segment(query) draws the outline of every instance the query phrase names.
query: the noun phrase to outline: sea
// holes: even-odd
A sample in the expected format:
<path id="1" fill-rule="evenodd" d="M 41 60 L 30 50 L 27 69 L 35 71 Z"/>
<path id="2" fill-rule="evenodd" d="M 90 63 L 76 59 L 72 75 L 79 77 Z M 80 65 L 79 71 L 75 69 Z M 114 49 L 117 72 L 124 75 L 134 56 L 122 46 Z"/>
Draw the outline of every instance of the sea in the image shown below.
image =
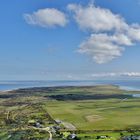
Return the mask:
<path id="1" fill-rule="evenodd" d="M 82 80 L 84 81 L 80 80 L 72 81 L 73 80 L 67 81 L 66 80 L 60 81 L 0 81 L 0 91 L 6 90 L 10 90 L 22 88 L 26 88 L 39 87 L 47 87 L 64 86 L 87 86 L 104 85 L 116 85 L 120 87 L 122 89 L 130 90 L 135 91 L 133 90 L 138 91 L 140 91 L 140 79 L 135 79 L 137 80 L 132 79 L 134 80 Z"/>

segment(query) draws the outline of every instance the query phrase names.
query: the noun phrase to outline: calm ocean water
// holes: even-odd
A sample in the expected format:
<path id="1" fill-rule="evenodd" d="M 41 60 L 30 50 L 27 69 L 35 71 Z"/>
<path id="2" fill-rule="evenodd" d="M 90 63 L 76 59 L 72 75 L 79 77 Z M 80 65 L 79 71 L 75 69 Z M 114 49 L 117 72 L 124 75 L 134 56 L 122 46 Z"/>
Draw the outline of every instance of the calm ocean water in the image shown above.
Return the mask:
<path id="1" fill-rule="evenodd" d="M 42 87 L 59 86 L 76 86 L 97 85 L 109 84 L 121 86 L 119 87 L 124 89 L 131 90 L 140 90 L 140 80 L 95 80 L 93 81 L 0 81 L 0 90 L 9 90 L 21 88 L 38 87 Z"/>

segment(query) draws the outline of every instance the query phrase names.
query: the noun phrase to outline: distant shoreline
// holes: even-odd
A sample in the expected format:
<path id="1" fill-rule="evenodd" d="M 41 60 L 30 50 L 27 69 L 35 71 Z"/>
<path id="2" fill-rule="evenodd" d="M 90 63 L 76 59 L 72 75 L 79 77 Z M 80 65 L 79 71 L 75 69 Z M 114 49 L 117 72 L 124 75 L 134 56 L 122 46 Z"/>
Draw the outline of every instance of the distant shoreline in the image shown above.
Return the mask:
<path id="1" fill-rule="evenodd" d="M 8 92 L 20 90 L 26 90 L 39 89 L 43 89 L 47 88 L 45 89 L 50 88 L 70 88 L 71 87 L 72 88 L 77 87 L 81 88 L 82 87 L 89 87 L 104 86 L 113 86 L 118 88 L 121 89 L 119 85 L 107 84 L 99 84 L 95 85 L 67 85 L 53 86 L 37 86 L 29 87 L 25 87 L 21 88 L 23 87 L 19 88 L 15 88 L 7 90 L 0 90 L 0 92 Z M 123 89 L 121 90 L 126 90 L 124 89 Z"/>
<path id="2" fill-rule="evenodd" d="M 93 85 L 66 85 L 54 86 L 56 85 L 52 86 L 38 86 L 24 87 L 14 88 L 10 89 L 6 89 L 0 90 L 0 92 L 9 92 L 22 89 L 22 90 L 26 89 L 30 89 L 45 88 L 63 88 L 78 87 L 89 87 L 104 86 L 114 86 L 122 90 L 130 91 L 134 92 L 132 91 L 140 91 L 140 89 L 137 89 L 137 90 L 134 88 L 129 87 L 125 86 L 121 86 L 113 84 L 97 84 Z"/>
<path id="3" fill-rule="evenodd" d="M 117 86 L 118 88 L 122 90 L 133 91 L 140 91 L 139 84 L 140 86 L 140 81 L 131 81 L 115 80 L 90 80 L 86 81 L 28 81 L 10 82 L 1 82 L 0 85 L 0 92 L 9 92 L 14 90 L 25 89 L 39 88 L 60 87 L 74 87 L 95 86 L 110 85 Z"/>

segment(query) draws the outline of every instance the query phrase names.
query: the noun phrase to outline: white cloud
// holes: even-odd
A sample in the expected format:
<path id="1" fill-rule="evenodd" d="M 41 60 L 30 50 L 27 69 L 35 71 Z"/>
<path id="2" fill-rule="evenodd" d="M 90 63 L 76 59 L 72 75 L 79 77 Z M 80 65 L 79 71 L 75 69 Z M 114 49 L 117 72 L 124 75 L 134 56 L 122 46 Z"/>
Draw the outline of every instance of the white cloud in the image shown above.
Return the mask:
<path id="1" fill-rule="evenodd" d="M 68 4 L 68 9 L 74 13 L 74 17 L 77 23 L 82 30 L 86 30 L 90 32 L 91 34 L 89 38 L 81 43 L 78 52 L 89 55 L 95 62 L 100 64 L 109 62 L 110 61 L 116 58 L 121 56 L 126 46 L 131 46 L 135 44 L 136 42 L 140 42 L 140 25 L 136 23 L 131 25 L 127 24 L 125 20 L 122 16 L 113 13 L 108 9 L 97 7 L 96 8 L 94 4 L 90 4 L 87 6 L 83 6 L 75 4 Z"/>
<path id="2" fill-rule="evenodd" d="M 76 21 L 82 30 L 83 29 L 88 29 L 96 32 L 105 31 L 110 31 L 114 29 L 119 30 L 121 30 L 123 28 L 127 28 L 127 25 L 124 20 L 120 15 L 114 14 L 110 11 L 110 10 L 98 7 L 96 7 L 92 4 L 89 5 L 84 7 L 80 5 L 73 4 L 69 4 L 68 7 L 68 9 L 74 12 L 74 17 Z"/>
<path id="3" fill-rule="evenodd" d="M 123 76 L 136 77 L 140 77 L 140 72 L 127 72 L 120 74 Z"/>
<path id="4" fill-rule="evenodd" d="M 54 8 L 48 8 L 44 9 L 39 9 L 38 11 L 34 12 L 31 14 L 24 14 L 24 18 L 28 24 L 37 25 L 43 27 L 48 27 L 46 28 L 51 27 L 59 26 L 64 27 L 67 23 L 68 21 L 65 14 L 62 12 Z"/>
<path id="5" fill-rule="evenodd" d="M 89 76 L 94 78 L 103 77 L 140 77 L 140 72 L 121 72 L 119 73 L 112 72 L 108 73 L 94 73 L 89 75 Z"/>
<path id="6" fill-rule="evenodd" d="M 128 30 L 127 31 L 128 37 L 135 41 L 140 41 L 140 25 L 136 24 L 131 26 L 130 26 Z"/>
<path id="7" fill-rule="evenodd" d="M 89 40 L 84 41 L 80 46 L 79 51 L 80 53 L 84 53 L 90 55 L 93 59 L 94 60 L 98 63 L 100 64 L 105 63 L 117 57 L 121 56 L 122 52 L 124 49 L 125 48 L 121 48 L 117 42 L 118 38 L 117 36 L 110 36 L 106 34 L 93 34 L 87 39 Z M 123 41 L 122 42 L 123 44 Z"/>
<path id="8" fill-rule="evenodd" d="M 96 7 L 92 2 L 90 5 L 84 6 L 76 4 L 70 4 L 66 7 L 73 13 L 75 20 L 79 26 L 81 30 L 87 30 L 90 34 L 90 36 L 86 40 L 81 43 L 78 52 L 79 52 L 83 54 L 89 55 L 95 62 L 100 64 L 109 62 L 110 61 L 121 56 L 122 56 L 123 53 L 127 46 L 132 46 L 136 44 L 134 43 L 140 42 L 140 24 L 136 23 L 132 23 L 131 25 L 128 24 L 122 16 L 118 14 L 114 14 L 111 10 L 99 7 Z M 46 28 L 58 26 L 64 27 L 68 22 L 68 20 L 66 14 L 54 8 L 47 8 L 45 9 L 39 9 L 38 11 L 34 12 L 31 14 L 24 14 L 25 19 L 28 24 L 37 25 L 43 27 L 48 27 Z"/>
<path id="9" fill-rule="evenodd" d="M 95 78 L 98 77 L 96 78 L 101 77 L 115 77 L 119 75 L 116 73 L 112 73 L 114 72 L 110 73 L 95 73 L 91 74 L 91 77 Z"/>
<path id="10" fill-rule="evenodd" d="M 82 74 L 71 74 L 63 75 L 66 79 L 73 80 L 86 80 L 84 79 L 88 80 L 87 79 L 91 80 L 101 78 L 132 78 L 130 77 L 135 78 L 139 78 L 140 76 L 140 72 L 100 72 L 98 73 L 90 73 L 84 74 L 86 73 Z"/>

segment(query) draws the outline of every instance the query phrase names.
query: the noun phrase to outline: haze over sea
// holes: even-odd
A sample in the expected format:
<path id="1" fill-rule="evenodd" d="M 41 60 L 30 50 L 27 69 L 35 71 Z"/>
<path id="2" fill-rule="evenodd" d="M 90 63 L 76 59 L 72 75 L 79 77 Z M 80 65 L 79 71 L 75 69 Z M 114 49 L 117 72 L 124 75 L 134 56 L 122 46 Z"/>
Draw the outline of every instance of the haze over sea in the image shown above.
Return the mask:
<path id="1" fill-rule="evenodd" d="M 102 85 L 106 85 L 110 84 L 113 85 L 118 85 L 120 88 L 130 90 L 140 90 L 140 79 L 134 79 L 132 80 L 94 80 L 80 81 L 82 80 L 76 81 L 78 80 L 74 81 L 66 81 L 68 80 L 62 81 L 0 81 L 0 89 L 1 91 L 5 90 L 9 90 L 21 88 L 39 87 L 45 87 L 62 86 L 87 86 Z"/>

